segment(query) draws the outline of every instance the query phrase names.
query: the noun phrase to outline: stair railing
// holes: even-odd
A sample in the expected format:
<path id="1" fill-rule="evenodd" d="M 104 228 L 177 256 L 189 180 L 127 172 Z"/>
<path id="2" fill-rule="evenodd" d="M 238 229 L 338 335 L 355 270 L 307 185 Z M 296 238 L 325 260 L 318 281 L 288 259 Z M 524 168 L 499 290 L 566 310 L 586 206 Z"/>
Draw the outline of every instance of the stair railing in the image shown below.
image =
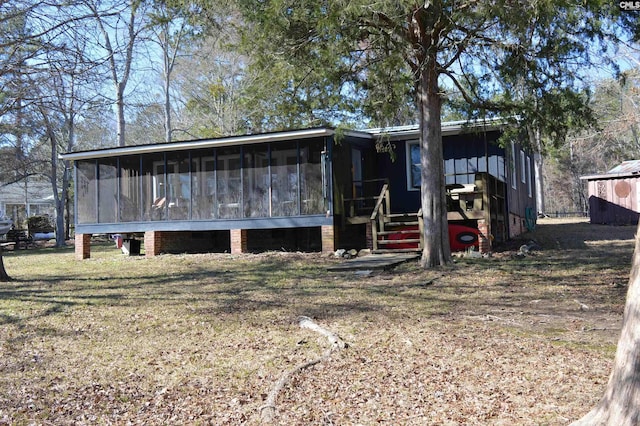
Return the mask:
<path id="1" fill-rule="evenodd" d="M 370 224 L 371 228 L 373 249 L 374 251 L 378 249 L 378 228 L 382 233 L 384 230 L 384 224 L 386 219 L 386 215 L 390 213 L 390 205 L 389 186 L 386 182 L 382 188 L 370 217 Z"/>
<path id="2" fill-rule="evenodd" d="M 418 222 L 420 244 L 419 249 L 423 250 L 425 246 L 424 235 L 424 219 L 422 211 L 422 208 L 420 208 L 417 214 L 417 218 Z"/>

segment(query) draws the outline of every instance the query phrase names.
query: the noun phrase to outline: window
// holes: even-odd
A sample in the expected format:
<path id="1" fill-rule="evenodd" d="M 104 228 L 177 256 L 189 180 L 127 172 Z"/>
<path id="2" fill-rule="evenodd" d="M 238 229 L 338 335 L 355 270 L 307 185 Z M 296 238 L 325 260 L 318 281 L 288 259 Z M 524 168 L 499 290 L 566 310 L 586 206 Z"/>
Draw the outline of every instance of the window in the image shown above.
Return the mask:
<path id="1" fill-rule="evenodd" d="M 120 160 L 120 181 L 119 204 L 119 221 L 123 222 L 140 221 L 141 178 L 140 173 L 140 156 L 133 156 L 131 157 L 122 157 Z"/>
<path id="2" fill-rule="evenodd" d="M 271 181 L 272 193 L 271 197 L 272 209 L 272 216 L 291 216 L 299 214 L 298 175 L 298 157 L 297 142 L 289 143 L 273 144 L 271 151 Z"/>
<path id="3" fill-rule="evenodd" d="M 323 177 L 323 151 L 324 145 L 323 141 L 301 141 L 299 145 L 300 149 L 300 154 L 299 158 L 300 164 L 300 183 L 301 205 L 301 211 L 302 215 L 321 214 L 325 213 L 325 200 L 324 196 L 325 189 Z"/>
<path id="4" fill-rule="evenodd" d="M 216 208 L 215 201 L 216 197 L 215 172 L 215 159 L 213 150 L 192 151 L 192 171 L 192 181 L 191 185 L 192 191 L 192 219 L 210 219 L 215 218 Z"/>
<path id="5" fill-rule="evenodd" d="M 118 195 L 118 170 L 116 158 L 108 158 L 99 160 L 98 177 L 98 223 L 115 223 L 117 219 Z"/>
<path id="6" fill-rule="evenodd" d="M 269 152 L 266 146 L 258 145 L 259 146 L 248 147 L 243 150 L 244 159 L 242 164 L 243 176 L 243 197 L 244 217 L 270 217 L 270 187 L 269 164 Z"/>
<path id="7" fill-rule="evenodd" d="M 166 203 L 164 166 L 165 162 L 164 158 L 164 154 L 153 154 L 151 155 L 142 155 L 142 162 L 141 176 L 142 184 L 142 192 L 143 220 L 149 221 L 166 220 Z"/>
<path id="8" fill-rule="evenodd" d="M 526 165 L 527 179 L 528 195 L 530 199 L 532 196 L 532 176 L 531 163 L 531 159 L 528 155 L 526 158 Z"/>
<path id="9" fill-rule="evenodd" d="M 78 161 L 76 169 L 76 194 L 77 200 L 76 207 L 78 223 L 93 223 L 97 222 L 97 174 L 96 163 L 93 159 L 89 161 Z"/>
<path id="10" fill-rule="evenodd" d="M 216 178 L 217 182 L 216 186 L 217 200 L 218 206 L 217 217 L 222 219 L 239 218 L 242 216 L 241 206 L 242 200 L 242 189 L 241 164 L 240 149 L 236 147 L 217 149 L 216 165 Z"/>
<path id="11" fill-rule="evenodd" d="M 184 220 L 189 219 L 191 196 L 190 161 L 188 152 L 177 152 L 173 153 L 167 153 L 167 167 L 166 171 L 167 187 L 166 185 L 167 193 L 168 211 L 170 220 Z M 197 173 L 196 169 L 193 173 Z"/>
<path id="12" fill-rule="evenodd" d="M 516 150 L 515 145 L 512 141 L 511 146 L 511 162 L 510 166 L 511 172 L 511 184 L 513 189 L 516 189 L 517 185 L 517 175 Z"/>
<path id="13" fill-rule="evenodd" d="M 420 190 L 421 184 L 421 164 L 420 145 L 418 140 L 414 140 L 412 141 L 407 141 L 406 148 L 407 181 L 407 190 Z"/>
<path id="14" fill-rule="evenodd" d="M 520 150 L 521 174 L 521 179 L 522 183 L 526 183 L 526 164 L 525 155 L 524 151 Z"/>

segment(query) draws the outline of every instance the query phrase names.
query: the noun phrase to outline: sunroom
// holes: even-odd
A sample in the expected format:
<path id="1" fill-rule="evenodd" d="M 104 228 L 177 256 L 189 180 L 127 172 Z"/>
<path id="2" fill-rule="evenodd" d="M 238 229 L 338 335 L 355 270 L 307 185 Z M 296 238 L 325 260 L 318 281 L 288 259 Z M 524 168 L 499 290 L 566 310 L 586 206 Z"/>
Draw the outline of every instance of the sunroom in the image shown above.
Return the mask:
<path id="1" fill-rule="evenodd" d="M 335 131 L 329 127 L 284 132 L 204 140 L 123 147 L 63 154 L 62 159 L 75 161 L 75 227 L 77 256 L 81 258 L 90 257 L 90 239 L 93 234 L 122 234 L 144 241 L 145 254 L 152 255 L 164 252 L 230 251 L 235 252 L 277 248 L 312 250 L 334 250 L 332 156 Z M 371 145 L 371 135 L 352 132 L 344 137 L 345 144 L 358 140 L 362 144 Z"/>

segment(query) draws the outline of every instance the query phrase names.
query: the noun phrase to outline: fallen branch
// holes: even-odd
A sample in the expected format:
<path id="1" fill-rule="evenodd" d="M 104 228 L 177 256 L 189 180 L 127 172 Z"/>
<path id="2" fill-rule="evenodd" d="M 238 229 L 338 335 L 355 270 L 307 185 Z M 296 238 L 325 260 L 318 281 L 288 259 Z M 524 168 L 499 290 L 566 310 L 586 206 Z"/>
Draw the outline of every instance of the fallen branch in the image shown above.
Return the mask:
<path id="1" fill-rule="evenodd" d="M 264 404 L 260 409 L 260 415 L 262 423 L 271 423 L 276 413 L 276 401 L 279 393 L 289 382 L 293 376 L 303 370 L 321 362 L 329 358 L 334 351 L 348 347 L 348 345 L 336 334 L 318 325 L 311 318 L 304 316 L 300 316 L 298 322 L 300 327 L 309 329 L 327 337 L 331 345 L 322 355 L 317 358 L 301 364 L 283 374 L 269 393 Z"/>

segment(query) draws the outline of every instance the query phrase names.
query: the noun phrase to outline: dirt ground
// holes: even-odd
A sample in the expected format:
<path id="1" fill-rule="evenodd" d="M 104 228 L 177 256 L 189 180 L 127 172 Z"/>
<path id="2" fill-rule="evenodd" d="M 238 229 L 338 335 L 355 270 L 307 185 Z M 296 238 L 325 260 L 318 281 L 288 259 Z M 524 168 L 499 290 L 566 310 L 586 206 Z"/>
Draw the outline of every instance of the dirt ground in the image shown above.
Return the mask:
<path id="1" fill-rule="evenodd" d="M 75 262 L 72 251 L 44 249 L 7 253 L 4 264 L 16 281 L 0 284 L 0 424 L 37 425 L 193 425 L 260 425 L 266 398 L 283 375 L 322 355 L 329 347 L 327 339 L 316 332 L 298 327 L 297 317 L 305 315 L 349 344 L 319 363 L 291 374 L 276 400 L 273 425 L 566 425 L 589 411 L 603 393 L 611 367 L 622 318 L 636 228 L 592 225 L 583 220 L 541 219 L 535 231 L 496 249 L 490 258 L 456 258 L 454 265 L 423 271 L 416 262 L 408 262 L 389 271 L 366 274 L 328 272 L 326 267 L 344 261 L 319 254 L 274 252 L 252 255 L 165 255 L 151 258 L 123 256 L 110 245 L 94 247 L 91 260 Z M 534 248 L 520 256 L 522 245 Z"/>

